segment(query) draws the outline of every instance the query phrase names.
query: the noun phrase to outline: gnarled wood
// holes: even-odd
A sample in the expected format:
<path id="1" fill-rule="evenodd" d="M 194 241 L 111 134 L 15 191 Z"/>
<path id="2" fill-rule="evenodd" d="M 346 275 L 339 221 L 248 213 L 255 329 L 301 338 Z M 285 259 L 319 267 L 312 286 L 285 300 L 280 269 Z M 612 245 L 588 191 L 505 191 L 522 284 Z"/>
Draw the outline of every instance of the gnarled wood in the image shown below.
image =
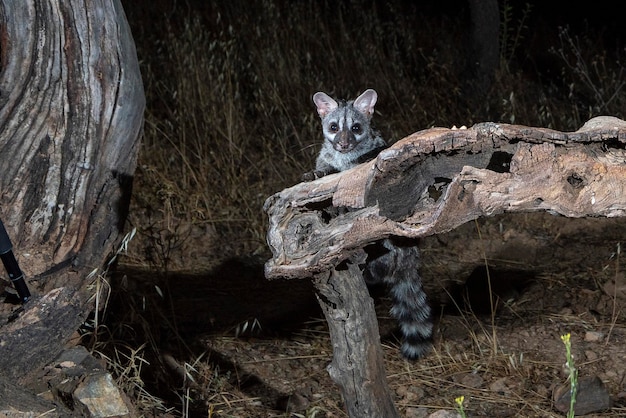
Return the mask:
<path id="1" fill-rule="evenodd" d="M 373 303 L 358 266 L 349 262 L 346 268 L 340 270 L 334 269 L 328 274 L 318 276 L 315 281 L 319 302 L 328 323 L 333 347 L 333 362 L 327 367 L 331 377 L 340 387 L 350 417 L 386 418 L 398 417 L 386 379 L 377 321 Z"/>
<path id="2" fill-rule="evenodd" d="M 7 315 L 0 315 L 0 372 L 13 379 L 35 369 L 53 358 L 93 307 L 87 300 L 95 294 L 87 288 L 94 282 L 87 274 L 103 265 L 117 245 L 127 210 L 132 178 L 136 163 L 145 99 L 134 44 L 119 0 L 95 0 L 90 2 L 22 0 L 0 0 L 0 48 L 1 54 L 0 101 L 0 216 L 14 244 L 14 250 L 34 297 L 25 307 L 25 312 L 6 326 Z"/>
<path id="3" fill-rule="evenodd" d="M 356 258 L 365 245 L 392 235 L 418 238 L 449 231 L 473 219 L 508 212 L 546 211 L 571 217 L 597 216 L 616 217 L 626 214 L 626 122 L 612 117 L 600 117 L 591 120 L 576 132 L 566 133 L 547 129 L 489 123 L 478 124 L 469 129 L 453 130 L 438 128 L 421 131 L 398 142 L 367 164 L 308 183 L 302 183 L 274 195 L 265 202 L 265 209 L 271 218 L 268 239 L 274 258 L 266 263 L 266 276 L 296 278 L 313 277 L 329 325 L 334 352 L 333 363 L 328 367 L 332 377 L 341 387 L 349 414 L 354 417 L 379 413 L 355 409 L 364 396 L 386 407 L 393 402 L 383 378 L 381 349 L 365 351 L 364 347 L 380 347 L 373 306 L 365 300 L 357 285 L 364 287 Z M 336 271 L 336 266 L 346 260 L 347 269 Z M 386 413 L 395 417 L 395 409 L 390 406 Z M 354 353 L 359 353 L 360 361 L 355 361 Z"/>
<path id="4" fill-rule="evenodd" d="M 437 128 L 421 131 L 399 141 L 372 161 L 348 171 L 328 176 L 311 183 L 301 183 L 272 196 L 264 203 L 270 224 L 267 238 L 274 258 L 266 263 L 266 277 L 304 278 L 329 270 L 367 244 L 392 235 L 417 238 L 445 232 L 478 217 L 510 212 L 548 211 L 570 217 L 598 216 L 613 217 L 626 215 L 626 150 L 626 121 L 611 117 L 599 117 L 591 120 L 576 132 L 561 132 L 543 128 L 490 123 L 480 123 L 468 129 L 456 130 Z"/>

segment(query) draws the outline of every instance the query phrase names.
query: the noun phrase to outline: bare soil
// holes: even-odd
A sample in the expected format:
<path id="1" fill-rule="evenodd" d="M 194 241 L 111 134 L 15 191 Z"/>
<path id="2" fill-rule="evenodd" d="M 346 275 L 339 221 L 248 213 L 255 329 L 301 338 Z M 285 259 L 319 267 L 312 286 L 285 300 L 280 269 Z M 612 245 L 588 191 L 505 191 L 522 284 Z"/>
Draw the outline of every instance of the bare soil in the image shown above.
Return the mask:
<path id="1" fill-rule="evenodd" d="M 371 289 L 376 302 L 388 380 L 402 416 L 423 418 L 440 409 L 454 409 L 455 397 L 464 396 L 466 413 L 471 417 L 560 417 L 566 415 L 555 409 L 551 392 L 566 381 L 565 348 L 560 336 L 571 333 L 573 355 L 580 377 L 599 376 L 610 395 L 613 407 L 587 416 L 609 417 L 626 416 L 625 363 L 626 324 L 623 309 L 626 292 L 626 282 L 620 263 L 620 243 L 614 236 L 622 236 L 625 223 L 613 220 L 570 220 L 542 214 L 484 220 L 422 243 L 424 256 L 423 278 L 438 316 L 433 352 L 415 363 L 400 358 L 394 320 L 388 316 L 389 301 L 383 289 Z M 263 258 L 228 259 L 208 273 L 174 273 L 154 275 L 122 265 L 116 280 L 125 283 L 125 292 L 114 297 L 110 311 L 135 311 L 135 325 L 141 321 L 154 349 L 145 351 L 151 365 L 144 373 L 146 389 L 180 411 L 180 394 L 189 395 L 191 416 L 258 417 L 292 416 L 345 417 L 339 388 L 331 381 L 325 369 L 332 357 L 332 346 L 309 280 L 268 281 L 263 278 Z M 473 247 L 477 241 L 484 244 L 480 252 Z M 508 246 L 508 258 L 503 261 L 502 250 Z M 487 281 L 485 261 L 491 272 Z M 549 244 L 538 248 L 539 241 Z M 509 251 L 517 247 L 518 255 Z"/>

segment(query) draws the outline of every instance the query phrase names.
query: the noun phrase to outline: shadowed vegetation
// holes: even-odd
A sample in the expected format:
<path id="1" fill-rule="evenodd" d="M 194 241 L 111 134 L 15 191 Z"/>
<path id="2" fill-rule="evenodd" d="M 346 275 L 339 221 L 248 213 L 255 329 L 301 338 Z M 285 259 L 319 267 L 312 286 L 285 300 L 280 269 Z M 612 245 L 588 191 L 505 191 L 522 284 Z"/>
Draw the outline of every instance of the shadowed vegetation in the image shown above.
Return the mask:
<path id="1" fill-rule="evenodd" d="M 267 221 L 261 207 L 268 196 L 299 181 L 301 174 L 312 168 L 322 138 L 311 95 L 320 89 L 336 97 L 354 97 L 367 88 L 375 88 L 380 95 L 374 122 L 388 143 L 430 126 L 458 126 L 490 121 L 575 130 L 591 117 L 605 114 L 623 118 L 626 107 L 623 67 L 624 51 L 603 43 L 592 28 L 574 33 L 564 27 L 558 29 L 534 14 L 533 8 L 501 7 L 501 65 L 486 97 L 468 97 L 464 87 L 470 82 L 465 74 L 469 12 L 462 1 L 450 12 L 412 2 L 354 2 L 266 0 L 257 2 L 157 2 L 148 7 L 127 0 L 124 5 L 136 40 L 147 97 L 145 132 L 134 189 L 130 222 L 139 232 L 121 264 L 153 272 L 157 278 L 149 286 L 123 287 L 117 296 L 120 309 L 109 324 L 111 339 L 125 340 L 133 363 L 138 364 L 139 346 L 155 368 L 168 362 L 159 353 L 163 343 L 159 338 L 178 341 L 176 350 L 186 354 L 188 363 L 181 364 L 180 380 L 195 374 L 197 381 L 178 389 L 177 415 L 191 402 L 185 396 L 194 391 L 201 404 L 233 382 L 212 365 L 192 363 L 202 355 L 182 339 L 165 277 L 166 272 L 185 270 L 194 273 L 210 271 L 229 258 L 254 256 L 264 261 L 270 255 L 265 243 Z M 442 364 L 432 368 L 439 375 L 447 360 L 456 368 L 465 370 L 466 361 L 478 361 L 480 348 L 472 349 L 465 360 L 445 352 L 436 353 Z M 517 359 L 502 357 L 489 366 L 517 369 Z M 110 358 L 123 358 L 118 346 Z M 229 281 L 228 271 L 218 278 Z M 254 317 L 241 324 L 254 324 Z M 207 411 L 196 403 L 195 410 Z"/>

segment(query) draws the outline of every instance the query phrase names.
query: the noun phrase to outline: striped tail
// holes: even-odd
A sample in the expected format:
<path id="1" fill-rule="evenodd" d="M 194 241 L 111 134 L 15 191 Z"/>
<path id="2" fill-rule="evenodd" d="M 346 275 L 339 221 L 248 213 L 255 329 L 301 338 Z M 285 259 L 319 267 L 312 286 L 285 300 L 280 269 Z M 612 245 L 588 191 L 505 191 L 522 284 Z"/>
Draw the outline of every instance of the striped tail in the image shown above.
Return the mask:
<path id="1" fill-rule="evenodd" d="M 401 352 L 404 357 L 411 360 L 418 359 L 427 353 L 431 347 L 432 339 L 433 322 L 431 310 L 419 276 L 420 255 L 418 247 L 413 243 L 408 243 L 398 239 L 387 239 L 382 242 L 383 249 L 369 258 L 365 273 L 366 282 L 383 282 L 390 286 L 390 291 L 393 303 L 390 313 L 398 321 L 403 338 Z"/>
<path id="2" fill-rule="evenodd" d="M 390 313 L 399 323 L 403 339 L 401 351 L 404 357 L 411 360 L 418 359 L 427 353 L 431 347 L 433 324 L 430 305 L 429 305 L 419 277 L 417 271 L 404 271 L 397 271 L 394 283 L 391 288 L 391 292 L 393 303 Z"/>

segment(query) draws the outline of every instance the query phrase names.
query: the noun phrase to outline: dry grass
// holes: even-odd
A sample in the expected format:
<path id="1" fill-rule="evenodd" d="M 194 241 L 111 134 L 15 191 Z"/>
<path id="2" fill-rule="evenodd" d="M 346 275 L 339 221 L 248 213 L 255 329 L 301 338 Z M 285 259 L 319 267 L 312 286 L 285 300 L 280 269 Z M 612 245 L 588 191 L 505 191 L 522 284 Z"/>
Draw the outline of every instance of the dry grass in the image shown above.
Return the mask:
<path id="1" fill-rule="evenodd" d="M 528 13 L 506 9 L 507 28 L 501 68 L 491 91 L 477 102 L 464 94 L 462 43 L 466 28 L 451 16 L 425 15 L 408 1 L 372 2 L 365 8 L 358 2 L 264 0 L 245 3 L 220 1 L 191 13 L 184 5 L 157 1 L 154 14 L 129 2 L 125 6 L 135 34 L 148 101 L 144 138 L 135 183 L 130 222 L 139 232 L 122 264 L 147 271 L 145 278 L 117 276 L 107 324 L 99 327 L 99 350 L 146 414 L 182 416 L 258 416 L 259 402 L 240 390 L 241 381 L 218 354 L 220 345 L 238 346 L 230 337 L 214 337 L 210 356 L 186 341 L 173 303 L 167 271 L 206 271 L 233 256 L 270 256 L 265 243 L 266 219 L 261 207 L 268 196 L 299 181 L 301 174 L 311 168 L 320 142 L 318 123 L 310 97 L 318 89 L 340 97 L 351 97 L 371 86 L 381 95 L 375 122 L 390 143 L 427 126 L 469 125 L 487 120 L 573 130 L 594 115 L 609 114 L 623 118 L 626 101 L 620 56 L 598 48 L 593 38 L 562 31 L 544 51 L 559 72 L 557 77 L 527 70 Z M 523 351 L 503 346 L 496 322 L 467 317 L 445 319 L 460 322 L 467 338 L 441 338 L 432 356 L 415 366 L 396 358 L 397 347 L 386 347 L 390 384 L 401 400 L 401 409 L 431 407 L 454 409 L 454 397 L 465 395 L 468 414 L 480 416 L 480 408 L 523 411 L 524 416 L 557 417 L 549 403 L 548 387 L 539 394 L 532 383 L 503 394 L 472 386 L 471 376 L 504 376 L 530 382 L 558 374 L 553 360 L 524 357 Z M 293 360 L 309 365 L 313 356 L 329 356 L 327 336 L 319 326 L 311 326 L 295 337 Z M 311 405 L 308 416 L 344 416 L 337 395 L 328 394 Z M 251 318 L 230 327 L 238 333 L 255 321 Z M 239 354 L 263 355 L 242 344 Z M 611 330 L 618 326 L 619 312 L 615 311 Z M 401 389 L 417 387 L 418 396 Z M 314 373 L 323 381 L 324 368 Z"/>
<path id="2" fill-rule="evenodd" d="M 300 175 L 312 166 L 320 140 L 318 123 L 310 98 L 317 89 L 348 98 L 368 87 L 375 87 L 381 95 L 376 123 L 390 143 L 425 127 L 463 125 L 490 120 L 574 131 L 591 117 L 601 114 L 620 115 L 624 108 L 623 67 L 604 51 L 597 51 L 590 40 L 576 38 L 563 29 L 550 50 L 561 71 L 558 79 L 543 79 L 541 74 L 525 74 L 514 59 L 523 53 L 529 11 L 516 18 L 508 7 L 505 21 L 513 33 L 504 39 L 502 66 L 491 93 L 478 101 L 463 94 L 463 57 L 450 45 L 462 45 L 463 27 L 442 17 L 421 18 L 418 10 L 401 2 L 390 2 L 386 11 L 375 3 L 364 9 L 355 4 L 333 5 L 311 1 L 290 3 L 287 10 L 281 2 L 267 0 L 249 5 L 243 14 L 236 3 L 224 2 L 209 15 L 174 16 L 162 21 L 159 37 L 151 33 L 138 41 L 148 101 L 145 132 L 131 220 L 145 239 L 136 263 L 148 262 L 162 269 L 196 269 L 210 266 L 210 259 L 195 267 L 184 255 L 202 241 L 203 254 L 267 254 L 265 243 L 266 220 L 261 210 L 264 200 L 273 193 L 299 181 Z"/>

